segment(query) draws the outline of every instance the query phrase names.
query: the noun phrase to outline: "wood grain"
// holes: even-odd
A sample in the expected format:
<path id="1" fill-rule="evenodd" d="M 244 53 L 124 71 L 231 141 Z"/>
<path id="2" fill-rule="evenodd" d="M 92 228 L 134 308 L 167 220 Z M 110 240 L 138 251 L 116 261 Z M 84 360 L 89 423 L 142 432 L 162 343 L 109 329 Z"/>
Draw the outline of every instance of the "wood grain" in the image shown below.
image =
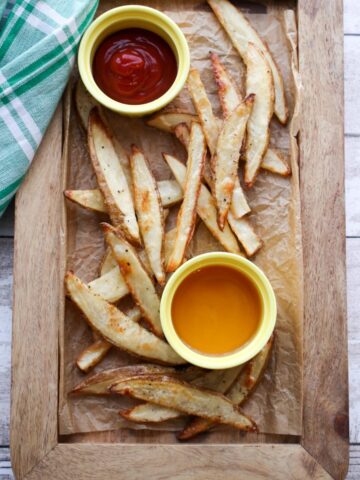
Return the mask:
<path id="1" fill-rule="evenodd" d="M 277 444 L 219 445 L 182 445 L 86 444 L 57 444 L 57 383 L 58 379 L 57 350 L 57 320 L 61 314 L 62 280 L 61 236 L 62 232 L 60 165 L 61 119 L 58 112 L 17 200 L 15 259 L 14 378 L 11 440 L 13 465 L 18 478 L 72 478 L 125 478 L 144 478 L 144 464 L 147 477 L 188 479 L 191 464 L 191 478 L 218 478 L 226 472 L 226 478 L 239 478 L 239 471 L 249 478 L 291 478 L 331 478 L 325 469 L 335 478 L 344 478 L 347 461 L 347 437 L 346 432 L 347 394 L 344 253 L 342 98 L 341 10 L 340 0 L 324 1 L 299 0 L 300 42 L 300 65 L 304 86 L 304 121 L 301 127 L 301 184 L 304 218 L 306 301 L 305 336 L 304 435 L 301 441 L 308 453 L 298 445 Z M 20 336 L 30 340 L 25 345 L 19 341 Z M 28 254 L 35 251 L 39 253 L 35 259 Z M 314 62 L 314 45 L 318 61 Z M 329 364 L 334 366 L 329 376 Z M 95 438 L 90 434 L 87 441 Z"/>
<path id="2" fill-rule="evenodd" d="M 61 261 L 62 241 L 61 215 L 59 209 L 61 204 L 62 192 L 60 177 L 61 170 L 62 110 L 59 106 L 16 199 L 15 225 L 16 233 L 14 251 L 14 311 L 13 322 L 12 371 L 11 450 L 13 468 L 18 478 L 23 478 L 57 443 L 58 365 L 58 321 L 63 295 L 63 280 L 60 273 L 59 265 Z"/>
<path id="3" fill-rule="evenodd" d="M 299 2 L 299 63 L 303 87 L 302 104 L 302 119 L 300 133 L 300 167 L 303 233 L 305 294 L 304 377 L 304 433 L 300 444 L 335 478 L 343 478 L 347 470 L 348 458 L 348 407 L 345 254 L 344 175 L 343 86 L 343 35 L 341 18 L 343 13 L 341 0 L 317 0 L 304 0 Z"/>
<path id="4" fill-rule="evenodd" d="M 313 458 L 299 445 L 223 445 L 219 446 L 179 445 L 168 446 L 150 445 L 145 448 L 140 445 L 128 445 L 124 446 L 112 444 L 107 445 L 97 444 L 59 444 L 29 475 L 29 480 L 48 479 L 67 480 L 74 477 L 78 480 L 101 479 L 106 471 L 106 479 L 139 480 L 150 478 L 161 480 L 187 480 L 194 478 L 201 480 L 217 480 L 225 475 L 226 480 L 238 480 L 241 471 L 241 478 L 248 478 L 252 480 L 262 480 L 272 478 L 279 480 L 288 480 L 291 476 L 292 480 L 319 480 L 331 478 Z"/>

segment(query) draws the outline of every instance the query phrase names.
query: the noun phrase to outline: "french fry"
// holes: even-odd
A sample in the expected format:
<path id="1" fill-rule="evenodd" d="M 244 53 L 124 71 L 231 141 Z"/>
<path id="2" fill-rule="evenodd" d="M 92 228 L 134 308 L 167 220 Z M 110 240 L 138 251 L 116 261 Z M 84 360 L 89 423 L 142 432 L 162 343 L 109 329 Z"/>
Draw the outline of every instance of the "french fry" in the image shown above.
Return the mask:
<path id="1" fill-rule="evenodd" d="M 118 266 L 117 266 L 106 273 L 92 281 L 88 285 L 89 289 L 96 294 L 99 295 L 110 303 L 114 303 L 118 301 L 130 293 L 129 289 L 122 275 Z"/>
<path id="2" fill-rule="evenodd" d="M 79 369 L 84 372 L 88 372 L 92 368 L 101 362 L 104 357 L 105 357 L 112 347 L 112 344 L 100 337 L 92 344 L 84 349 L 77 358 L 76 363 Z M 141 314 L 140 310 L 136 307 L 135 307 L 126 311 L 126 316 L 132 320 L 132 321 L 137 322 L 141 319 Z"/>
<path id="3" fill-rule="evenodd" d="M 205 374 L 192 380 L 182 377 L 182 379 L 191 383 L 191 385 L 202 388 L 206 388 L 221 393 L 227 391 L 234 382 L 242 369 L 242 366 L 223 370 L 214 370 L 206 372 Z M 156 423 L 171 419 L 177 418 L 183 414 L 176 410 L 149 403 L 145 403 L 136 406 L 126 411 L 123 415 L 126 419 L 136 422 L 146 423 L 147 422 Z"/>
<path id="4" fill-rule="evenodd" d="M 177 111 L 173 111 L 175 112 L 158 113 L 152 116 L 146 123 L 147 125 L 161 130 L 166 132 L 173 133 L 176 126 L 181 123 L 186 123 L 190 129 L 192 122 L 198 121 L 197 115 L 193 115 L 187 112 Z"/>
<path id="5" fill-rule="evenodd" d="M 211 105 L 208 98 L 203 84 L 200 78 L 199 72 L 194 69 L 189 85 L 189 89 L 196 109 L 199 115 L 200 122 L 204 131 L 208 146 L 212 157 L 214 157 L 216 153 L 216 148 L 220 129 L 218 119 L 214 116 Z M 235 185 L 233 189 L 234 201 L 232 201 L 232 208 L 236 217 L 244 215 L 250 211 L 250 207 L 248 205 L 238 178 L 236 175 L 235 181 Z M 206 180 L 212 190 L 214 186 L 212 182 L 209 183 L 209 179 Z M 240 204 L 236 203 L 238 199 L 242 200 Z M 212 170 L 214 169 L 214 165 L 212 164 Z"/>
<path id="6" fill-rule="evenodd" d="M 208 98 L 198 70 L 193 68 L 190 71 L 188 78 L 188 86 L 195 108 L 199 117 L 211 155 L 215 154 L 219 131 L 219 124 L 213 112 L 211 104 Z"/>
<path id="7" fill-rule="evenodd" d="M 248 219 L 244 218 L 236 219 L 230 210 L 228 217 L 228 222 L 232 230 L 240 242 L 246 253 L 246 257 L 250 257 L 256 254 L 263 245 L 263 243 L 259 236 L 256 233 L 252 225 Z"/>
<path id="8" fill-rule="evenodd" d="M 157 185 L 143 152 L 133 145 L 131 159 L 131 167 L 133 183 L 135 208 L 142 238 L 151 269 L 160 285 L 164 285 L 165 281 L 165 276 L 163 252 L 164 236 L 165 237 L 163 211 Z"/>
<path id="9" fill-rule="evenodd" d="M 268 48 L 256 31 L 242 13 L 233 5 L 227 0 L 207 0 L 214 13 L 229 36 L 233 44 L 247 66 L 247 55 L 248 43 L 252 43 L 261 51 L 269 65 L 274 82 L 275 88 L 275 113 L 280 122 L 286 124 L 288 117 L 288 111 L 286 103 L 285 92 L 282 76 Z M 252 94 L 257 92 L 248 92 Z"/>
<path id="10" fill-rule="evenodd" d="M 160 306 L 160 301 L 150 277 L 141 262 L 134 248 L 124 239 L 120 237 L 119 233 L 111 226 L 107 224 L 102 224 L 107 244 L 112 248 L 113 254 L 120 268 L 123 277 L 136 303 L 142 312 L 144 318 L 147 322 L 151 330 L 157 335 L 161 337 L 163 336 L 160 320 L 159 308 Z"/>
<path id="11" fill-rule="evenodd" d="M 253 109 L 247 124 L 247 131 L 245 157 L 246 162 L 244 179 L 247 186 L 251 187 L 254 183 L 263 158 L 268 147 L 270 134 L 269 126 L 274 107 L 274 85 L 271 70 L 267 61 L 263 53 L 254 44 L 249 43 L 247 48 L 246 63 L 247 67 L 246 86 L 247 95 L 251 93 L 256 94 Z"/>
<path id="12" fill-rule="evenodd" d="M 103 195 L 99 189 L 93 189 L 89 190 L 67 190 L 64 192 L 64 196 L 71 201 L 89 210 L 101 213 L 107 213 L 107 208 L 105 204 Z"/>
<path id="13" fill-rule="evenodd" d="M 154 375 L 158 374 L 167 375 L 175 374 L 175 369 L 158 365 L 146 364 L 144 365 L 138 364 L 136 365 L 130 365 L 102 371 L 95 374 L 87 378 L 74 387 L 71 393 L 85 395 L 110 395 L 109 387 L 110 387 L 118 381 L 134 377 L 135 376 L 150 374 Z"/>
<path id="14" fill-rule="evenodd" d="M 249 417 L 245 416 L 240 410 L 225 397 L 218 393 L 192 386 L 191 384 L 178 380 L 173 377 L 165 375 L 142 375 L 128 380 L 121 381 L 112 386 L 110 392 L 123 395 L 128 395 L 138 399 L 152 402 L 168 408 L 173 408 L 187 414 L 200 416 L 219 423 L 227 424 L 244 431 L 257 431 L 256 423 Z"/>
<path id="15" fill-rule="evenodd" d="M 222 129 L 219 134 L 215 154 L 212 162 L 214 171 L 214 195 L 217 203 L 218 213 L 218 222 L 221 229 L 223 230 L 233 198 L 233 192 L 237 176 L 238 164 L 241 146 L 242 144 L 246 127 L 253 105 L 255 99 L 255 95 L 249 95 L 245 100 L 236 107 L 225 121 Z"/>
<path id="16" fill-rule="evenodd" d="M 240 250 L 237 241 L 232 232 L 227 224 L 225 224 L 223 232 L 219 227 L 217 223 L 217 213 L 215 201 L 207 188 L 203 185 L 201 185 L 197 206 L 197 213 L 212 234 L 221 244 L 227 251 L 240 254 Z M 180 185 L 184 185 L 186 177 L 186 167 L 179 160 L 172 156 L 167 154 L 163 154 L 165 160 L 169 166 L 176 179 Z"/>
<path id="17" fill-rule="evenodd" d="M 129 318 L 121 311 L 98 295 L 93 293 L 83 282 L 71 272 L 67 272 L 65 279 L 68 294 L 72 300 L 82 312 L 86 320 L 93 329 L 103 336 L 106 341 L 127 352 L 142 358 L 165 364 L 178 365 L 186 363 L 168 344 Z"/>
<path id="18" fill-rule="evenodd" d="M 188 151 L 190 139 L 190 129 L 186 123 L 179 123 L 174 129 L 174 133 L 175 135 L 185 148 Z"/>
<path id="19" fill-rule="evenodd" d="M 66 190 L 64 193 L 65 197 L 83 207 L 90 210 L 102 213 L 108 213 L 106 205 L 104 201 L 104 197 L 99 189 L 93 189 L 89 190 Z M 176 181 L 172 180 L 165 180 L 157 182 L 157 187 L 159 191 L 161 202 L 163 207 L 171 207 L 182 200 L 182 190 Z"/>
<path id="20" fill-rule="evenodd" d="M 222 64 L 216 54 L 212 52 L 211 57 L 212 65 L 215 79 L 218 86 L 218 93 L 225 120 L 242 100 L 241 95 L 239 94 L 234 82 L 229 73 Z M 265 169 L 274 173 L 280 174 L 282 176 L 290 176 L 291 170 L 287 161 L 279 151 L 273 148 L 269 147 L 264 156 L 261 163 L 261 168 Z M 241 199 L 236 200 L 233 197 L 232 207 L 232 211 L 235 218 L 241 218 L 242 214 L 238 215 L 233 207 L 240 204 Z"/>
<path id="21" fill-rule="evenodd" d="M 167 264 L 167 271 L 172 272 L 176 270 L 182 262 L 184 257 L 186 248 L 192 237 L 196 222 L 196 209 L 201 186 L 202 175 L 206 154 L 206 145 L 203 131 L 198 123 L 193 123 L 191 128 L 188 157 L 184 187 L 184 198 L 177 217 L 176 231 L 177 231 L 175 242 L 171 256 Z"/>
<path id="22" fill-rule="evenodd" d="M 103 257 L 100 264 L 99 275 L 99 276 L 103 276 L 104 275 L 114 268 L 118 268 L 118 265 L 112 253 L 111 247 L 107 247 Z"/>
<path id="23" fill-rule="evenodd" d="M 266 153 L 262 160 L 261 167 L 271 172 L 279 174 L 282 176 L 287 176 L 291 175 L 291 169 L 289 163 L 286 159 L 283 153 L 276 149 L 272 148 L 268 148 Z"/>
<path id="24" fill-rule="evenodd" d="M 122 167 L 116 152 L 111 134 L 105 125 L 101 120 L 98 112 L 95 110 L 90 113 L 88 131 L 88 141 L 91 160 L 95 171 L 100 189 L 102 192 L 107 209 L 113 224 L 120 227 L 128 239 L 135 244 L 141 244 L 139 229 L 137 222 L 131 193 Z"/>
<path id="25" fill-rule="evenodd" d="M 253 392 L 261 379 L 269 361 L 273 343 L 274 337 L 273 335 L 262 350 L 251 360 L 247 363 L 238 378 L 228 390 L 227 397 L 234 403 L 239 406 L 244 404 L 245 402 Z M 192 420 L 177 437 L 179 440 L 187 440 L 201 433 L 206 431 L 210 428 L 215 425 L 214 422 L 199 417 Z"/>

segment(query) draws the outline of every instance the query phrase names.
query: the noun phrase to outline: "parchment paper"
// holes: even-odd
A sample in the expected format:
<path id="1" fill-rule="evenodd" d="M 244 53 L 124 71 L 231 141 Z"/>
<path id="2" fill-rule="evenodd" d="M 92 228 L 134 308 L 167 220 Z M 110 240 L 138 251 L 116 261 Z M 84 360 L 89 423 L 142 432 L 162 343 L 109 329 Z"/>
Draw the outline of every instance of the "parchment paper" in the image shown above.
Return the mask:
<path id="1" fill-rule="evenodd" d="M 302 410 L 302 329 L 303 307 L 302 253 L 296 132 L 296 124 L 300 83 L 297 72 L 295 16 L 293 11 L 287 8 L 238 3 L 268 44 L 283 74 L 291 120 L 285 129 L 274 119 L 271 126 L 271 144 L 290 153 L 293 176 L 286 178 L 262 171 L 254 187 L 246 192 L 252 211 L 251 220 L 264 242 L 264 246 L 254 260 L 267 274 L 276 292 L 278 311 L 275 346 L 269 367 L 256 392 L 243 408 L 253 416 L 263 433 L 301 434 Z M 117 429 L 124 426 L 132 428 L 150 428 L 126 422 L 118 415 L 119 409 L 133 401 L 124 398 L 72 397 L 67 394 L 84 376 L 76 367 L 75 361 L 80 352 L 93 341 L 92 332 L 71 302 L 67 301 L 63 326 L 63 340 L 61 346 L 61 394 L 59 406 L 59 434 Z M 226 34 L 205 2 L 188 0 L 171 1 L 136 2 L 160 8 L 177 22 L 185 34 L 190 45 L 192 65 L 199 69 L 216 115 L 221 114 L 209 60 L 209 51 L 216 51 L 242 89 L 244 77 L 244 67 Z M 99 262 L 104 250 L 104 240 L 98 224 L 107 217 L 87 211 L 69 202 L 67 206 L 67 268 L 73 270 L 86 282 L 98 277 Z M 160 152 L 168 152 L 185 161 L 185 150 L 172 135 L 145 126 L 143 119 L 123 118 L 111 112 L 105 112 L 112 128 L 126 150 L 134 142 L 146 152 L 157 180 L 173 178 L 162 157 Z M 67 189 L 96 188 L 96 181 L 87 152 L 86 138 L 71 100 L 69 104 L 69 123 L 66 130 L 68 164 Z M 193 256 L 205 251 L 222 249 L 200 221 L 188 253 Z M 138 362 L 133 357 L 113 348 L 104 361 L 90 373 L 125 364 Z M 168 109 L 178 107 L 193 112 L 193 106 L 186 88 Z M 177 429 L 184 421 L 156 426 L 161 429 Z M 99 13 L 122 2 L 103 2 Z M 175 206 L 168 220 L 168 225 L 174 222 L 177 210 Z"/>

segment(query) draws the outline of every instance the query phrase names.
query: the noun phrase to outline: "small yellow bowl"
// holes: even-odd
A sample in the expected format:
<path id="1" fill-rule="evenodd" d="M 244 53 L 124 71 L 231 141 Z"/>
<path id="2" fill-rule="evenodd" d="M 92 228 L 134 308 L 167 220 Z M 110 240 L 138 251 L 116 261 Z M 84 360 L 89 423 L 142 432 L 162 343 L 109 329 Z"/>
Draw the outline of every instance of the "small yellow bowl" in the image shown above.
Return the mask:
<path id="1" fill-rule="evenodd" d="M 176 23 L 163 13 L 155 9 L 137 5 L 129 5 L 111 9 L 97 18 L 86 31 L 81 41 L 78 54 L 78 65 L 81 78 L 87 90 L 101 104 L 114 111 L 127 116 L 141 116 L 149 114 L 164 107 L 178 95 L 186 82 L 190 66 L 190 51 L 184 35 Z M 111 34 L 126 28 L 142 28 L 158 34 L 167 42 L 172 49 L 176 58 L 178 71 L 174 82 L 167 92 L 157 99 L 148 103 L 139 105 L 132 105 L 121 103 L 107 96 L 97 85 L 92 75 L 92 65 L 95 52 L 102 41 Z"/>
<path id="2" fill-rule="evenodd" d="M 213 252 L 200 255 L 186 262 L 172 275 L 163 292 L 160 308 L 160 316 L 163 331 L 168 342 L 179 355 L 190 363 L 207 369 L 224 369 L 243 364 L 255 356 L 265 346 L 275 327 L 277 312 L 276 299 L 272 286 L 263 272 L 253 263 L 241 256 L 234 254 L 222 252 Z M 173 325 L 171 312 L 173 299 L 177 289 L 186 277 L 194 271 L 207 266 L 227 266 L 242 272 L 253 282 L 259 292 L 262 304 L 262 314 L 259 326 L 254 336 L 241 347 L 231 352 L 221 355 L 211 355 L 202 353 L 192 349 L 179 337 Z"/>

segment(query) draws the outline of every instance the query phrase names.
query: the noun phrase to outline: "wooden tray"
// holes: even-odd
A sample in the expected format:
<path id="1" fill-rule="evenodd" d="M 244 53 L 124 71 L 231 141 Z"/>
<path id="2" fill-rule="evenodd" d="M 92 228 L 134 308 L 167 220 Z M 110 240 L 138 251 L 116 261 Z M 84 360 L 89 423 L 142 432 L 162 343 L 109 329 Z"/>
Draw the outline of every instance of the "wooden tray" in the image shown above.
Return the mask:
<path id="1" fill-rule="evenodd" d="M 302 119 L 299 138 L 305 280 L 304 355 L 304 390 L 303 433 L 301 437 L 273 435 L 239 435 L 238 443 L 223 445 L 220 433 L 205 443 L 176 444 L 173 434 L 165 432 L 135 431 L 104 432 L 58 437 L 58 395 L 59 367 L 58 363 L 59 319 L 63 309 L 64 295 L 63 278 L 65 269 L 62 146 L 62 108 L 58 107 L 31 168 L 17 196 L 15 230 L 13 348 L 11 435 L 11 454 L 13 468 L 17 479 L 145 479 L 239 479 L 300 479 L 345 478 L 348 464 L 348 389 L 345 278 L 344 164 L 343 159 L 343 61 L 342 0 L 298 0 L 299 46 L 300 72 L 303 84 Z"/>

